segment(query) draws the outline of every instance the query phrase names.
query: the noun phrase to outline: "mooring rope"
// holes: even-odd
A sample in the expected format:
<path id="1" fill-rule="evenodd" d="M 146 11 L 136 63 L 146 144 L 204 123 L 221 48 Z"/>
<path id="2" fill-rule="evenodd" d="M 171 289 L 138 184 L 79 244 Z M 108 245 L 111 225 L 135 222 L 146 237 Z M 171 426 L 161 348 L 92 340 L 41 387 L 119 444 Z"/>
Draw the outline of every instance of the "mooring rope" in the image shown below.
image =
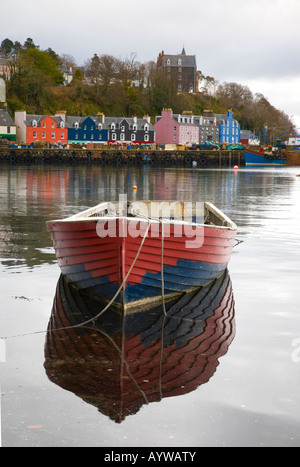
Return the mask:
<path id="1" fill-rule="evenodd" d="M 159 221 L 161 225 L 161 287 L 162 301 L 163 311 L 165 316 L 167 316 L 165 305 L 165 299 L 164 288 L 165 290 L 164 281 L 164 270 L 163 272 L 164 264 L 164 259 L 163 261 L 164 255 L 164 231 L 163 222 L 160 218 Z"/>
<path id="2" fill-rule="evenodd" d="M 0 337 L 3 340 L 11 338 L 22 337 L 30 335 L 42 334 L 43 333 L 58 331 L 77 328 L 79 327 L 83 327 L 90 323 L 95 321 L 113 304 L 117 297 L 120 293 L 125 285 L 132 270 L 139 256 L 149 231 L 151 223 L 151 218 L 146 218 L 148 225 L 146 229 L 140 245 L 136 255 L 124 279 L 119 288 L 108 304 L 95 316 L 81 323 L 73 325 L 51 329 L 44 330 L 40 331 L 34 331 L 30 333 L 26 333 L 22 334 L 7 336 Z"/>

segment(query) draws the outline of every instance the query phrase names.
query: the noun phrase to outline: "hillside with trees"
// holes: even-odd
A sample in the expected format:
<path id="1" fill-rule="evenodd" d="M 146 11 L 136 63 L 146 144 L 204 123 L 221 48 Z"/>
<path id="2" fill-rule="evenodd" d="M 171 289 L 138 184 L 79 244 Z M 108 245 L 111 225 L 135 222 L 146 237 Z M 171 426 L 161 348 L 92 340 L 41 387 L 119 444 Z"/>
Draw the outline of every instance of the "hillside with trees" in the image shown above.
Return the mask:
<path id="1" fill-rule="evenodd" d="M 178 93 L 176 84 L 169 80 L 164 70 L 157 68 L 155 62 L 140 63 L 134 54 L 123 60 L 119 59 L 107 54 L 99 55 L 95 53 L 81 68 L 77 66 L 73 57 L 68 55 L 59 56 L 50 48 L 43 50 L 29 37 L 24 44 L 5 39 L 1 43 L 0 56 L 8 61 L 11 67 L 11 76 L 7 83 L 7 102 L 9 111 L 13 115 L 15 110 L 25 110 L 29 113 L 42 114 L 54 114 L 59 110 L 66 110 L 69 115 L 94 115 L 100 111 L 109 116 L 127 116 L 160 115 L 162 108 L 172 108 L 174 113 L 181 113 L 185 110 L 189 110 L 198 115 L 202 114 L 205 109 L 209 109 L 216 113 L 227 113 L 227 109 L 232 109 L 234 117 L 240 122 L 241 128 L 252 130 L 256 135 L 266 125 L 270 128 L 282 128 L 288 130 L 294 127 L 288 116 L 282 111 L 277 109 L 261 94 L 253 94 L 248 87 L 237 83 L 217 83 L 213 77 L 205 76 L 199 71 L 199 92 L 195 94 Z M 63 71 L 71 67 L 73 71 L 73 81 L 65 87 Z"/>

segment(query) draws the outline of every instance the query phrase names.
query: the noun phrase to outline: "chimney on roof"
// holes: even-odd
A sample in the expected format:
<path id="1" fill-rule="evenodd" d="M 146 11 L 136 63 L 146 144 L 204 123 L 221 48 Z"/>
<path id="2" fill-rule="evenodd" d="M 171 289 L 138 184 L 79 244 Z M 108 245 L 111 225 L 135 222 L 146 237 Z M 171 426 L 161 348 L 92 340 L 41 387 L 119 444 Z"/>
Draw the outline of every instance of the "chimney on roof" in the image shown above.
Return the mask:
<path id="1" fill-rule="evenodd" d="M 57 117 L 61 117 L 64 123 L 66 123 L 66 113 L 68 113 L 64 110 L 58 110 L 60 111 L 56 112 L 55 116 Z"/>
<path id="2" fill-rule="evenodd" d="M 105 120 L 105 116 L 103 112 L 99 112 L 98 111 L 97 116 L 100 117 L 102 125 L 103 123 L 104 125 Z"/>

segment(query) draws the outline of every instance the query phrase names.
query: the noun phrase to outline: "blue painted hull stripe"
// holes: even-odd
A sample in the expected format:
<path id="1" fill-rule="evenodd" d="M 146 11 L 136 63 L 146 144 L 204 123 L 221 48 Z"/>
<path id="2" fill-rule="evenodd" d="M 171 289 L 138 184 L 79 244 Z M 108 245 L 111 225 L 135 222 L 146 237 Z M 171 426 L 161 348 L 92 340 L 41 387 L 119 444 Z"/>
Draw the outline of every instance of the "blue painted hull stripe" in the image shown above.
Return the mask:
<path id="1" fill-rule="evenodd" d="M 217 277 L 226 269 L 227 265 L 219 265 L 200 262 L 192 263 L 194 266 L 198 265 L 198 268 L 190 269 L 185 267 L 190 265 L 190 261 L 179 260 L 177 264 L 181 266 L 166 266 L 164 269 L 164 293 L 167 295 L 176 292 L 182 292 L 188 289 L 206 284 L 208 281 Z M 120 283 L 111 283 L 108 275 L 97 278 L 93 278 L 89 271 L 84 271 L 77 274 L 67 275 L 68 280 L 73 283 L 79 288 L 84 289 L 90 293 L 101 296 L 109 300 L 114 296 L 120 286 Z M 161 272 L 153 273 L 147 272 L 144 276 L 139 284 L 127 284 L 124 294 L 125 303 L 129 303 L 146 298 L 161 296 Z M 117 301 L 120 301 L 120 294 Z"/>

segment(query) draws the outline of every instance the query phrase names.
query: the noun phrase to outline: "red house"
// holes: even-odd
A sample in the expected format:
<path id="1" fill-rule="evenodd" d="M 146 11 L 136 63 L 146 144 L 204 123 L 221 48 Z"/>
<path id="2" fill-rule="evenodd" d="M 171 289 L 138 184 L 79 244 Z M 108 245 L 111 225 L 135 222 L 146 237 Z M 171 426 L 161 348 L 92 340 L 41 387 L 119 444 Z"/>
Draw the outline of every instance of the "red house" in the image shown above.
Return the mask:
<path id="1" fill-rule="evenodd" d="M 44 141 L 53 144 L 60 144 L 64 145 L 68 143 L 68 133 L 63 116 L 59 115 L 53 116 L 27 115 L 26 111 L 15 112 L 15 121 L 17 128 L 17 140 L 19 144 L 30 144 L 39 141 Z"/>

